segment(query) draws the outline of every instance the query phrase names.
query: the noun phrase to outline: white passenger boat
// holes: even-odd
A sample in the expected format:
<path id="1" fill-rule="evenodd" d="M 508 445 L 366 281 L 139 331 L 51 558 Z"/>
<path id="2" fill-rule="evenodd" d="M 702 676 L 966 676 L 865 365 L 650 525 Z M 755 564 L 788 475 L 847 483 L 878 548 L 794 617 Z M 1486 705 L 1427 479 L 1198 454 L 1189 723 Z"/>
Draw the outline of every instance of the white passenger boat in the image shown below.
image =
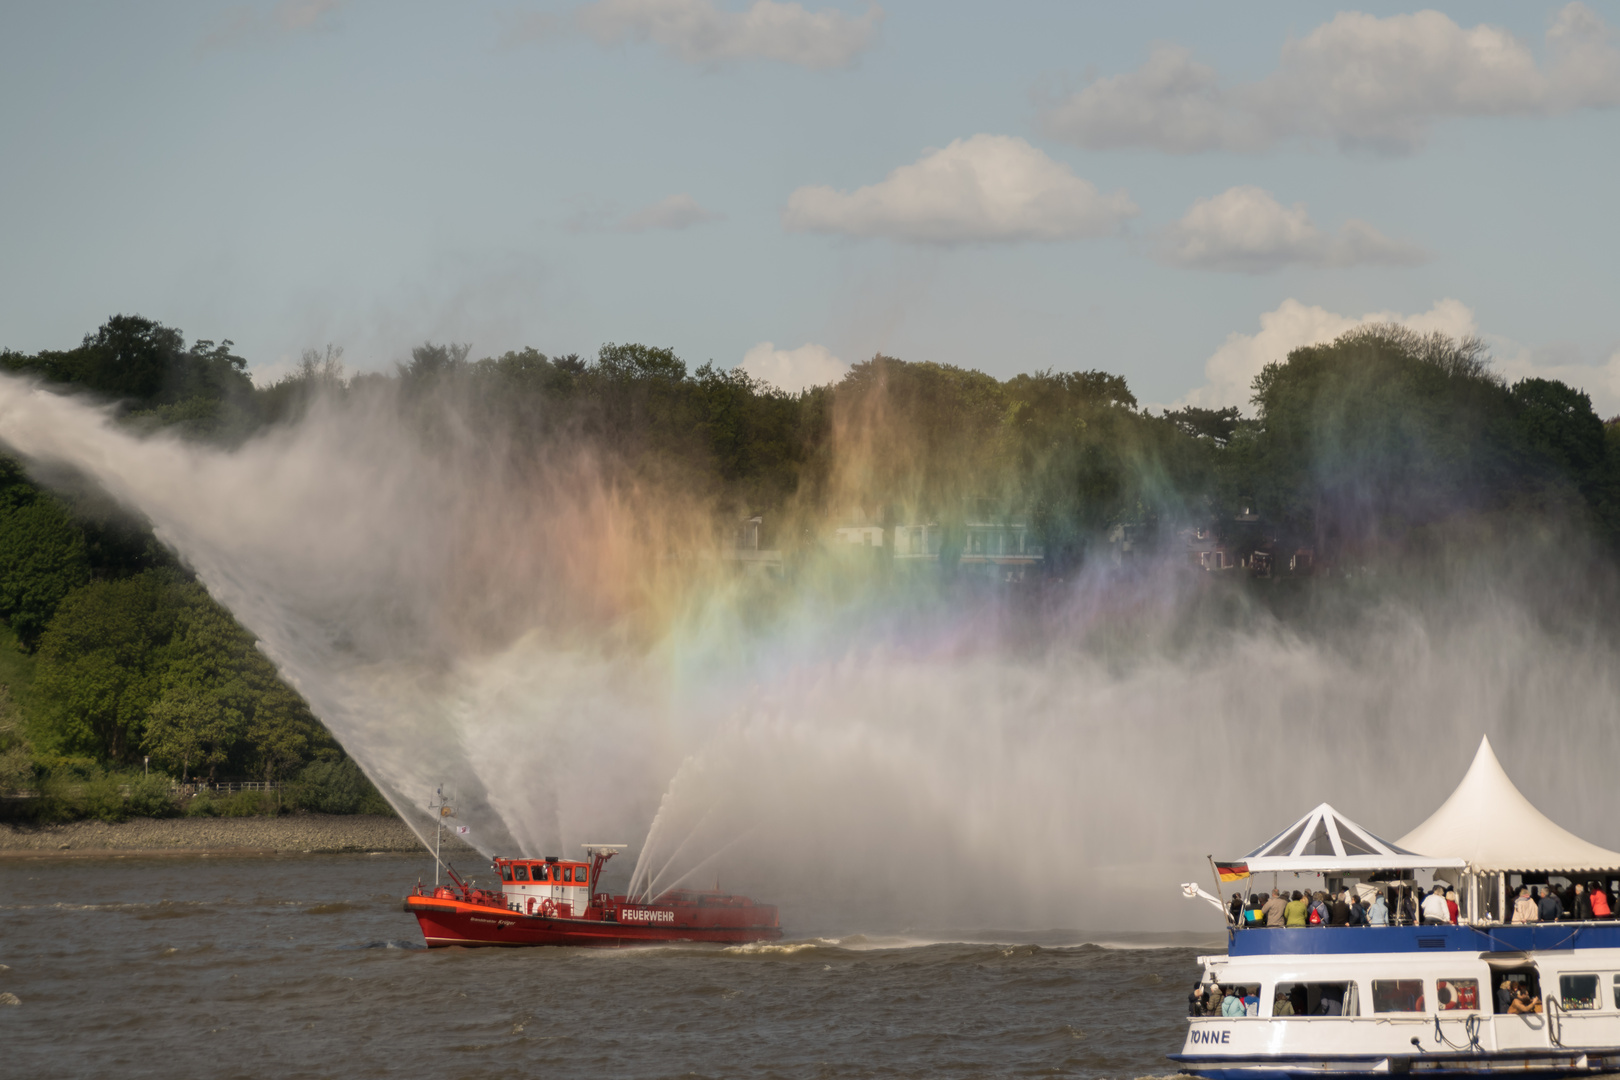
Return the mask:
<path id="1" fill-rule="evenodd" d="M 1522 797 L 1484 741 L 1464 781 L 1432 817 L 1395 844 L 1381 840 L 1324 804 L 1241 861 L 1255 892 L 1274 874 L 1319 873 L 1329 887 L 1422 874 L 1455 885 L 1461 909 L 1458 924 L 1378 927 L 1228 928 L 1228 952 L 1202 958 L 1204 986 L 1258 988 L 1258 1015 L 1190 1017 L 1182 1053 L 1170 1055 L 1183 1072 L 1218 1080 L 1278 1080 L 1282 1078 L 1513 1073 L 1545 1078 L 1620 1072 L 1620 922 L 1605 920 L 1504 925 L 1519 882 L 1563 879 L 1620 887 L 1620 854 L 1583 841 L 1547 819 Z M 1520 987 L 1539 1002 L 1540 1011 L 1510 1013 L 1509 1002 Z M 1192 884 L 1183 890 L 1220 902 Z"/>

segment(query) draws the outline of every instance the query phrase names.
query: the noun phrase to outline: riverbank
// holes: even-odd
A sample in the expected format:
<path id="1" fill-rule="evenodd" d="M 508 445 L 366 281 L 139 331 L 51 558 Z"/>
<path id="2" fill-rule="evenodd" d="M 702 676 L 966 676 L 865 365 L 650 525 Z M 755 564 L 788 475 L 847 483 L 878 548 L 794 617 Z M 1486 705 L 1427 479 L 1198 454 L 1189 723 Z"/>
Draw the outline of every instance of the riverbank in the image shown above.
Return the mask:
<path id="1" fill-rule="evenodd" d="M 424 850 L 405 822 L 393 816 L 295 814 L 276 817 L 134 819 L 116 823 L 90 821 L 50 825 L 0 824 L 0 858 L 77 858 L 98 855 L 243 855 L 350 852 L 410 852 Z M 474 850 L 447 835 L 443 840 L 445 856 L 465 859 Z"/>

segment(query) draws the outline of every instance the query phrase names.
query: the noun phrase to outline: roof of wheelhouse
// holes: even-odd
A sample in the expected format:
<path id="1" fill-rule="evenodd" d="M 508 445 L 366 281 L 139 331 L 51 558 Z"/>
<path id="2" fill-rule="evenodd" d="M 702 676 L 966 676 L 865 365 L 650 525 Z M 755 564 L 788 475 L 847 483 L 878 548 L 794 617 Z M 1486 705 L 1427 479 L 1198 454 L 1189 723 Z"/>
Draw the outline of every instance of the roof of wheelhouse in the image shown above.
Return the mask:
<path id="1" fill-rule="evenodd" d="M 1424 852 L 1446 852 L 1462 857 L 1471 870 L 1483 872 L 1524 871 L 1547 873 L 1620 869 L 1620 855 L 1575 836 L 1542 814 L 1514 785 L 1495 755 L 1487 737 L 1483 737 L 1470 768 L 1450 797 L 1426 820 L 1399 840 L 1401 847 Z"/>

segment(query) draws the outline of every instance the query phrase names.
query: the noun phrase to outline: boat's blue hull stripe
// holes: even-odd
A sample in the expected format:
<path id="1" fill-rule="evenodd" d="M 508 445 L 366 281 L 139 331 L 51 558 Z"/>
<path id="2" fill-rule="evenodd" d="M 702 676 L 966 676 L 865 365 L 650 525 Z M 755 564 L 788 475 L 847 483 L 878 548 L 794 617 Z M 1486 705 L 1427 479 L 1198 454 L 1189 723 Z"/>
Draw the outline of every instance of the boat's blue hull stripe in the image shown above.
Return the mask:
<path id="1" fill-rule="evenodd" d="M 1385 1080 L 1403 1075 L 1399 1072 L 1349 1069 L 1311 1069 L 1257 1066 L 1223 1068 L 1197 1066 L 1186 1067 L 1181 1071 L 1209 1080 L 1323 1080 L 1328 1077 L 1338 1080 L 1356 1080 L 1360 1078 L 1375 1078 Z M 1580 1066 L 1546 1065 L 1521 1066 L 1509 1065 L 1494 1067 L 1485 1062 L 1468 1063 L 1457 1062 L 1416 1069 L 1405 1075 L 1441 1077 L 1476 1076 L 1511 1073 L 1517 1076 L 1532 1076 L 1539 1080 L 1561 1080 L 1565 1078 L 1610 1075 L 1615 1071 L 1613 1066 Z"/>
<path id="2" fill-rule="evenodd" d="M 1499 1073 L 1531 1074 L 1538 1078 L 1571 1077 L 1614 1073 L 1620 1066 L 1620 1047 L 1596 1047 L 1588 1048 L 1521 1048 L 1491 1052 L 1435 1052 L 1420 1054 L 1323 1054 L 1227 1055 L 1221 1056 L 1174 1054 L 1167 1057 L 1182 1066 L 1182 1071 L 1211 1080 L 1251 1080 L 1375 1076 L 1385 1078 L 1403 1075 L 1440 1076 L 1477 1075 Z"/>
<path id="3" fill-rule="evenodd" d="M 1311 955 L 1452 951 L 1479 953 L 1549 951 L 1585 948 L 1620 948 L 1620 923 L 1552 923 L 1481 928 L 1454 926 L 1384 927 L 1380 928 L 1334 927 L 1229 930 L 1228 954 L 1233 957 L 1275 955 Z"/>

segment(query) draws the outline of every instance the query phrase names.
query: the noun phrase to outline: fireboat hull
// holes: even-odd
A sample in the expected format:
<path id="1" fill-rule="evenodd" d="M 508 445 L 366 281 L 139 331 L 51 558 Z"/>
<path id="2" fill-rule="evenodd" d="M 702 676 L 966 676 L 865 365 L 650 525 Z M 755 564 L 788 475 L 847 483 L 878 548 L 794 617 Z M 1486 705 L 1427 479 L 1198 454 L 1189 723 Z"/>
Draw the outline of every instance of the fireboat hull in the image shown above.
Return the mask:
<path id="1" fill-rule="evenodd" d="M 447 898 L 411 895 L 404 900 L 404 910 L 416 916 L 428 947 L 518 947 L 543 946 L 626 947 L 688 942 L 740 944 L 781 939 L 782 933 L 774 906 L 722 907 L 707 908 L 697 905 L 669 908 L 635 905 L 591 909 L 585 917 L 531 914 Z"/>

